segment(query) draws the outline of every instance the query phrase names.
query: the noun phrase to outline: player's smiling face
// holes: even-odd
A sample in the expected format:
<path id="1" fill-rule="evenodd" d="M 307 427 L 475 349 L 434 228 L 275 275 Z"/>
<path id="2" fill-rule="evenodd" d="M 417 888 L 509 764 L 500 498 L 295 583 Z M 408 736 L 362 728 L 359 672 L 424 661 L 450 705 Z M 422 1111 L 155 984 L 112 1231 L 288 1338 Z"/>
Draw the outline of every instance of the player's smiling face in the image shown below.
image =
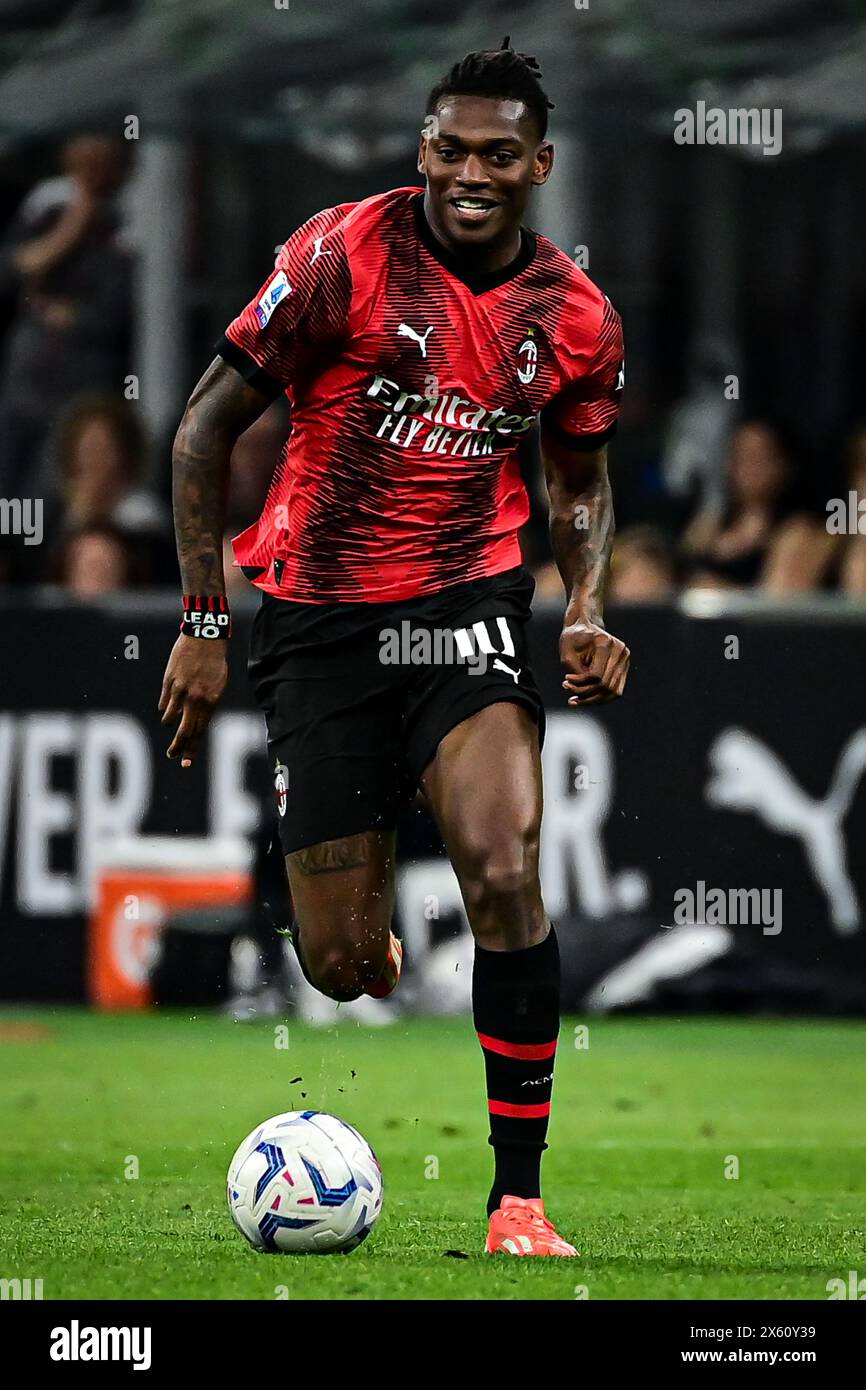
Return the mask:
<path id="1" fill-rule="evenodd" d="M 553 164 L 553 147 L 548 141 L 539 141 L 534 113 L 521 101 L 479 96 L 457 95 L 443 97 L 434 116 L 428 117 L 419 152 L 419 171 L 426 175 L 428 190 L 425 209 L 434 233 L 453 250 L 461 252 L 475 248 L 494 256 L 501 250 L 503 265 L 519 251 L 519 231 L 532 187 L 545 183 Z"/>

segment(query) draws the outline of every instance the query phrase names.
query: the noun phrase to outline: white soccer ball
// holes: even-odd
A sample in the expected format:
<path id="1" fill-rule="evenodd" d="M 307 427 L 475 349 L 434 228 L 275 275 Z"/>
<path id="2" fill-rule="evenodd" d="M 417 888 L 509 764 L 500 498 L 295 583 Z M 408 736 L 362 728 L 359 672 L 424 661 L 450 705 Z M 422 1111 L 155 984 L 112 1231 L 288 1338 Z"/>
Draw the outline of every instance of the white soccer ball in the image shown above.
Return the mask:
<path id="1" fill-rule="evenodd" d="M 349 1253 L 367 1237 L 380 1216 L 383 1198 L 382 1170 L 372 1149 L 354 1127 L 325 1112 L 306 1111 L 278 1114 L 258 1126 L 238 1147 L 227 1172 L 227 1197 L 230 1213 L 237 1228 L 256 1249 L 273 1253 Z"/>

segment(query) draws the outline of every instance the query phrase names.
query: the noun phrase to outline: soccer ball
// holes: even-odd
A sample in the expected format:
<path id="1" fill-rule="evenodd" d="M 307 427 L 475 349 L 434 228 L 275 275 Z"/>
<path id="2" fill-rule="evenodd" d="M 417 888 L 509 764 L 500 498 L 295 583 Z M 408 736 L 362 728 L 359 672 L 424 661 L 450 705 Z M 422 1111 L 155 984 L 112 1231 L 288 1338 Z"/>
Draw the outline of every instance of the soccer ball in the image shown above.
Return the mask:
<path id="1" fill-rule="evenodd" d="M 328 1113 L 311 1111 L 280 1113 L 258 1126 L 239 1146 L 230 1164 L 227 1179 L 227 1201 L 233 1221 L 245 1238 L 259 1251 L 318 1254 L 351 1252 L 368 1236 L 380 1215 L 383 1198 L 382 1170 L 372 1149 L 354 1127 Z"/>

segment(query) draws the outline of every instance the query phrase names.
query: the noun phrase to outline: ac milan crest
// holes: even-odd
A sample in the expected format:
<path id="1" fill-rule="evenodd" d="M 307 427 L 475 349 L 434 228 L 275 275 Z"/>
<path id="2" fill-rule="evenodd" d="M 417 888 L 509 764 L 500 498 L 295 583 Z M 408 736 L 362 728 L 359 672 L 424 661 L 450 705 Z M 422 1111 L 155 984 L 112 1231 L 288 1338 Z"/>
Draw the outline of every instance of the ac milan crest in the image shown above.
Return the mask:
<path id="1" fill-rule="evenodd" d="M 518 348 L 518 363 L 517 376 L 521 383 L 527 385 L 533 381 L 537 372 L 538 360 L 538 350 L 534 335 L 534 330 L 530 329 Z"/>
<path id="2" fill-rule="evenodd" d="M 278 813 L 282 817 L 286 815 L 288 794 L 288 768 L 284 765 L 277 763 L 275 767 L 275 776 L 274 781 Z"/>

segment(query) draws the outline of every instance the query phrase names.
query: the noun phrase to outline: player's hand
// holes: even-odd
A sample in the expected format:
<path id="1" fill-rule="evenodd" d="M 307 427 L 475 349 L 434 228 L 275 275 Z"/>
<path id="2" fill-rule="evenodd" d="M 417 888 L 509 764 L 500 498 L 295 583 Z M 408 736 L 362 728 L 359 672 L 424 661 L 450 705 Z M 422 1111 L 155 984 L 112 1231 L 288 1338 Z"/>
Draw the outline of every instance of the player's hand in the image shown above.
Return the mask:
<path id="1" fill-rule="evenodd" d="M 191 766 L 201 738 L 207 728 L 215 707 L 225 688 L 228 677 L 227 642 L 180 635 L 174 645 L 166 668 L 158 707 L 162 714 L 162 724 L 170 724 L 180 719 L 180 724 L 167 751 L 168 758 L 181 757 L 181 767 Z"/>
<path id="2" fill-rule="evenodd" d="M 630 653 L 624 643 L 597 624 L 587 621 L 578 621 L 564 627 L 560 638 L 559 649 L 561 661 L 567 673 L 563 681 L 563 689 L 569 694 L 568 705 L 581 707 L 609 701 L 622 695 L 629 669 Z"/>

